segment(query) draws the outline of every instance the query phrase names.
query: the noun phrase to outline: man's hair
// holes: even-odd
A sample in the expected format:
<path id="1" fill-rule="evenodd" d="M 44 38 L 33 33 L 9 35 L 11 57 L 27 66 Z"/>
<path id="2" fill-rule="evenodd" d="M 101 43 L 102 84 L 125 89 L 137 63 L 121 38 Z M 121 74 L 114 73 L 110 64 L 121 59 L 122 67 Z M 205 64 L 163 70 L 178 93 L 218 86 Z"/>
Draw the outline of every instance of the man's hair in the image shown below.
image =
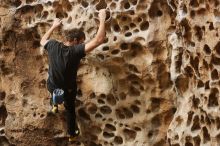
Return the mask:
<path id="1" fill-rule="evenodd" d="M 81 40 L 81 39 L 85 39 L 85 34 L 81 29 L 77 29 L 76 28 L 69 30 L 65 30 L 63 33 L 65 40 L 70 42 L 76 40 L 77 42 Z"/>

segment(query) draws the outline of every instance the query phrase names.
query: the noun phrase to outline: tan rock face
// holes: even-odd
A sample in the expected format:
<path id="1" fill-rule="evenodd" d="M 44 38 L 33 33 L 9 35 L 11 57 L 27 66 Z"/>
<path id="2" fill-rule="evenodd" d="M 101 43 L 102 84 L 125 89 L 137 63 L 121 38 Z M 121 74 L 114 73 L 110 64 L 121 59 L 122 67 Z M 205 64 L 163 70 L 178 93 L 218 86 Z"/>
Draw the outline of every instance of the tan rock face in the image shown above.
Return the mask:
<path id="1" fill-rule="evenodd" d="M 46 83 L 48 67 L 47 55 L 41 51 L 40 40 L 43 35 L 49 28 L 54 18 L 59 18 L 63 20 L 63 26 L 53 32 L 52 38 L 62 40 L 62 31 L 74 28 L 83 28 L 88 42 L 96 34 L 98 23 L 98 10 L 102 8 L 108 8 L 108 19 L 105 24 L 107 30 L 105 43 L 86 56 L 78 72 L 78 91 L 76 105 L 77 120 L 82 133 L 78 140 L 78 145 L 87 146 L 161 146 L 165 145 L 180 146 L 184 145 L 195 146 L 204 145 L 213 146 L 220 142 L 219 126 L 220 120 L 219 115 L 219 75 L 220 49 L 219 36 L 220 9 L 218 1 L 198 0 L 182 0 L 178 1 L 172 0 L 163 1 L 159 0 L 87 0 L 0 0 L 0 75 L 0 145 L 8 145 L 12 144 L 24 146 L 29 145 L 67 145 L 65 109 L 61 106 L 59 115 L 48 115 L 50 108 Z"/>
<path id="2" fill-rule="evenodd" d="M 178 58 L 174 64 L 173 60 L 173 70 L 171 73 L 175 83 L 178 95 L 177 96 L 177 110 L 173 119 L 169 127 L 167 136 L 171 144 L 176 146 L 185 144 L 186 145 L 191 145 L 195 146 L 204 145 L 219 145 L 219 104 L 219 64 L 217 60 L 219 59 L 219 52 L 218 54 L 219 46 L 218 32 L 219 22 L 218 17 L 219 5 L 219 1 L 189 1 L 191 2 L 182 1 L 175 4 L 175 10 L 177 13 L 176 19 L 178 23 L 178 28 L 179 36 L 177 33 L 169 36 L 169 39 L 172 46 L 173 55 L 172 59 Z M 179 37 L 181 37 L 181 42 L 179 38 Z"/>

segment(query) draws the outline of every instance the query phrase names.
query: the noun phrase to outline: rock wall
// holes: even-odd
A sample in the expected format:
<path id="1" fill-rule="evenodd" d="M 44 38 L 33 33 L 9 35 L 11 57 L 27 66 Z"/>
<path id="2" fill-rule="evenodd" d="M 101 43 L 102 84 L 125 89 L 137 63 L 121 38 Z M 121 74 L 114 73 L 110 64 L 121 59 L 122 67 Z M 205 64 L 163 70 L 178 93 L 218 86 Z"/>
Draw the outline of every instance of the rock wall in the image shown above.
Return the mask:
<path id="1" fill-rule="evenodd" d="M 177 110 L 168 130 L 168 139 L 171 144 L 177 146 L 183 145 L 198 146 L 202 145 L 207 146 L 220 145 L 219 124 L 220 124 L 219 117 L 219 50 L 220 49 L 219 42 L 219 29 L 218 31 L 219 23 L 219 1 L 209 1 L 179 1 L 175 6 L 175 10 L 177 14 L 176 18 L 177 22 L 176 33 L 171 34 L 169 37 L 169 42 L 172 46 L 172 54 L 171 59 L 173 63 L 171 73 L 171 78 L 174 82 L 176 88 L 177 98 Z"/>
<path id="2" fill-rule="evenodd" d="M 0 0 L 0 75 L 0 144 L 5 146 L 12 145 L 20 146 L 33 145 L 57 146 L 68 145 L 95 146 L 165 146 L 169 145 L 176 146 L 197 146 L 201 145 L 208 146 L 217 146 L 220 142 L 220 119 L 218 115 L 219 111 L 219 86 L 220 44 L 218 39 L 220 14 L 219 0 L 111 0 Z M 108 8 L 108 19 L 106 23 L 107 30 L 105 43 L 86 56 L 82 63 L 78 73 L 78 91 L 76 105 L 77 120 L 81 131 L 81 135 L 75 144 L 68 144 L 67 140 L 65 112 L 61 105 L 59 114 L 53 115 L 48 113 L 50 107 L 46 83 L 48 67 L 48 59 L 39 43 L 42 36 L 49 28 L 55 16 L 63 20 L 63 25 L 53 33 L 52 38 L 62 40 L 61 31 L 73 28 L 80 28 L 84 30 L 88 42 L 96 34 L 98 23 L 98 11 L 102 8 Z"/>

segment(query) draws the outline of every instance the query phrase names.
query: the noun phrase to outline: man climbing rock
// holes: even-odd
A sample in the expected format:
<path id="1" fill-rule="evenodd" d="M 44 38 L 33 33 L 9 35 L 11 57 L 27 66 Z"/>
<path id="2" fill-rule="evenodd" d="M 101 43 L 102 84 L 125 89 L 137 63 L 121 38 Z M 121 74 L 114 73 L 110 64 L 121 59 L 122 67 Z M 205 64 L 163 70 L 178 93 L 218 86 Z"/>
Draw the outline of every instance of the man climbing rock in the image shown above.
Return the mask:
<path id="1" fill-rule="evenodd" d="M 45 33 L 40 42 L 43 47 L 47 50 L 49 59 L 49 74 L 47 82 L 47 87 L 52 96 L 54 89 L 62 89 L 64 92 L 64 105 L 66 110 L 67 118 L 67 125 L 69 137 L 69 141 L 73 141 L 75 137 L 80 133 L 76 125 L 75 106 L 75 102 L 77 87 L 76 80 L 77 74 L 77 70 L 81 59 L 88 53 L 104 42 L 105 36 L 105 27 L 106 11 L 103 9 L 99 11 L 99 22 L 100 20 L 98 31 L 96 35 L 92 40 L 87 43 L 83 43 L 85 39 L 85 34 L 81 31 L 77 29 L 74 29 L 65 33 L 65 42 L 60 42 L 56 40 L 49 40 L 52 33 L 57 27 L 61 25 L 61 20 L 55 19 L 53 24 L 49 30 Z M 58 108 L 57 105 L 53 105 L 53 112 L 57 112 Z"/>

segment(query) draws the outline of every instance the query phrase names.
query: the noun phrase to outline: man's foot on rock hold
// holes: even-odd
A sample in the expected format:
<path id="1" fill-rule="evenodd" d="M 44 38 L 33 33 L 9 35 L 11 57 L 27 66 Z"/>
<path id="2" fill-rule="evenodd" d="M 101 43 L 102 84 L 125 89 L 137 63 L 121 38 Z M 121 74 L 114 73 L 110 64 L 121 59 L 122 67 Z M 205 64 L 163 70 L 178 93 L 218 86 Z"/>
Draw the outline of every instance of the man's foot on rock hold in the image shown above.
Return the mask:
<path id="1" fill-rule="evenodd" d="M 58 113 L 58 105 L 52 105 L 52 109 L 51 112 L 55 114 Z"/>
<path id="2" fill-rule="evenodd" d="M 76 142 L 77 137 L 79 136 L 80 132 L 77 128 L 75 131 L 75 134 L 74 135 L 70 135 L 69 138 L 69 142 Z"/>
<path id="3" fill-rule="evenodd" d="M 47 116 L 55 116 L 58 112 L 58 106 L 56 105 L 57 106 L 52 106 L 52 110 L 51 108 L 47 113 Z"/>
<path id="4" fill-rule="evenodd" d="M 77 137 L 78 136 L 71 136 L 73 135 L 69 136 L 69 142 L 75 142 Z"/>

